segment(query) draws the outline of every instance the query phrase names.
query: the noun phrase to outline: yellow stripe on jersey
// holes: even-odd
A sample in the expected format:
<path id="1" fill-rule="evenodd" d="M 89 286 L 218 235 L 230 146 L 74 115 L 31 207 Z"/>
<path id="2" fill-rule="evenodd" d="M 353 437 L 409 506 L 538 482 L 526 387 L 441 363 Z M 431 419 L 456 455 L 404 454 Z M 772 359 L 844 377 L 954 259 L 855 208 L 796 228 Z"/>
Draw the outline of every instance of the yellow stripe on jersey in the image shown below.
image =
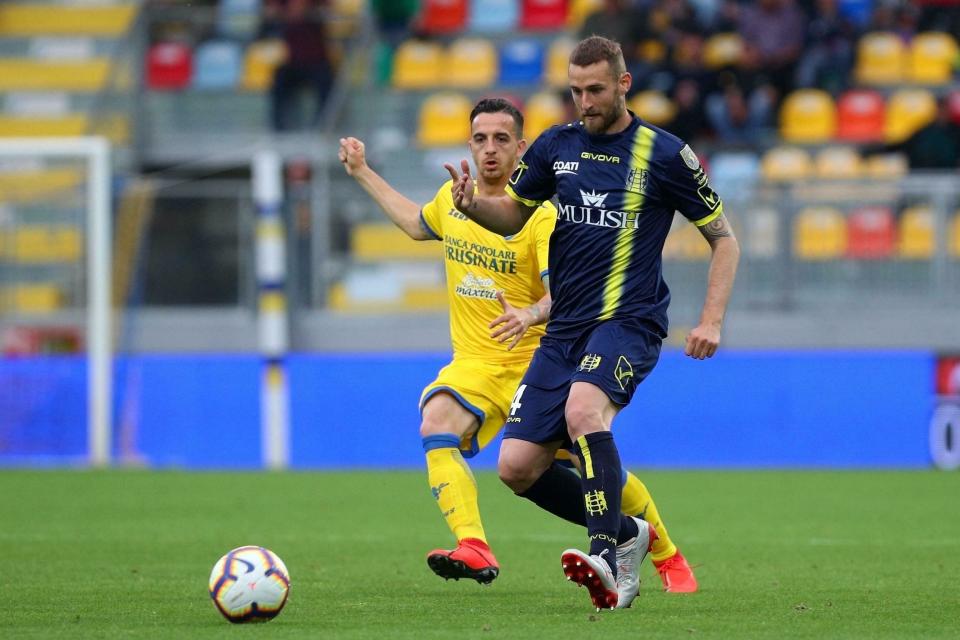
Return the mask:
<path id="1" fill-rule="evenodd" d="M 505 186 L 505 191 L 509 197 L 529 207 L 533 207 L 534 208 L 539 207 L 542 203 L 542 201 L 537 201 L 524 198 L 516 193 L 509 184 Z"/>
<path id="2" fill-rule="evenodd" d="M 723 206 L 721 202 L 716 210 L 712 213 L 707 216 L 693 222 L 697 227 L 701 227 L 711 222 L 723 214 Z"/>
<path id="3" fill-rule="evenodd" d="M 584 473 L 586 478 L 590 479 L 594 478 L 594 471 L 592 463 L 592 457 L 585 436 L 581 436 L 577 438 L 577 442 L 584 460 Z"/>
<path id="4" fill-rule="evenodd" d="M 604 320 L 611 318 L 619 306 L 628 268 L 631 262 L 633 245 L 633 232 L 628 227 L 620 230 L 614 246 L 610 270 L 605 282 L 602 311 L 597 319 Z M 635 136 L 631 160 L 631 171 L 647 171 L 656 135 L 655 131 L 641 125 Z M 626 191 L 624 210 L 638 217 L 644 200 L 643 192 Z"/>

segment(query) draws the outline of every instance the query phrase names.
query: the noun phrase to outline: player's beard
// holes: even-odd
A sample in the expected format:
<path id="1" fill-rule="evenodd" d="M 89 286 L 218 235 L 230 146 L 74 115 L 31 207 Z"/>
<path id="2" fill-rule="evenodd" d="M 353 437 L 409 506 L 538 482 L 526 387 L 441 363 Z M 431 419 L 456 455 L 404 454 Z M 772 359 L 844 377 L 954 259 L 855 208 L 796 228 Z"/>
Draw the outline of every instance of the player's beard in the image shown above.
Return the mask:
<path id="1" fill-rule="evenodd" d="M 625 99 L 623 95 L 618 93 L 609 109 L 599 113 L 600 117 L 599 122 L 592 118 L 584 121 L 584 125 L 590 135 L 601 135 L 606 133 L 620 117 L 625 108 Z"/>

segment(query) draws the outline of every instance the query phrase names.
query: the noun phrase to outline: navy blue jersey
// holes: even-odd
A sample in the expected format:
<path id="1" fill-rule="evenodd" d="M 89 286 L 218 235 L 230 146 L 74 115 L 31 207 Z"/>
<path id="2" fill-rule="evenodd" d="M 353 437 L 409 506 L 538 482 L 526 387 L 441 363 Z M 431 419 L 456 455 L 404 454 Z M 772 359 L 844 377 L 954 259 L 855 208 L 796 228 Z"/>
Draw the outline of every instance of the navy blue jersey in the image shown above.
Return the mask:
<path id="1" fill-rule="evenodd" d="M 696 156 L 684 142 L 666 131 L 647 124 L 631 113 L 633 120 L 623 132 L 607 135 L 590 135 L 580 122 L 553 127 L 541 135 L 525 153 L 506 190 L 511 198 L 533 207 L 557 194 L 558 220 L 550 241 L 549 256 L 550 287 L 553 301 L 547 334 L 562 338 L 573 337 L 597 323 L 609 319 L 635 319 L 655 326 L 666 336 L 669 290 L 662 276 L 662 250 L 676 210 L 700 227 L 722 215 L 722 203 L 711 188 Z"/>

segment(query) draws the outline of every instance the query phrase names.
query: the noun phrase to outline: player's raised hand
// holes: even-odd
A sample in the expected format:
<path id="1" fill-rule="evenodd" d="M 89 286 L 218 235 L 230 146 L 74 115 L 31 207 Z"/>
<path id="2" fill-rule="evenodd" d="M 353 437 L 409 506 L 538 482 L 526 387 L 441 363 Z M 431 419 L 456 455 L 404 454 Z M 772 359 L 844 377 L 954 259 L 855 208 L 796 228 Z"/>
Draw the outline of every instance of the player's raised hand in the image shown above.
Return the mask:
<path id="1" fill-rule="evenodd" d="M 702 360 L 713 356 L 716 352 L 719 346 L 720 338 L 720 327 L 712 323 L 702 323 L 690 331 L 686 338 L 685 354 L 691 357 Z"/>
<path id="2" fill-rule="evenodd" d="M 343 164 L 347 174 L 353 176 L 355 172 L 366 166 L 365 153 L 365 146 L 363 142 L 356 138 L 352 137 L 346 137 L 339 140 L 340 145 L 338 153 L 339 160 Z"/>
<path id="3" fill-rule="evenodd" d="M 452 165 L 447 162 L 444 166 L 450 174 L 453 181 L 451 188 L 454 206 L 461 212 L 466 213 L 473 200 L 474 190 L 474 183 L 470 173 L 469 161 L 465 159 L 461 161 L 461 168 L 462 174 Z"/>
<path id="4" fill-rule="evenodd" d="M 503 292 L 498 290 L 495 294 L 503 309 L 503 313 L 488 324 L 488 328 L 496 330 L 491 333 L 491 338 L 497 338 L 499 343 L 503 343 L 512 338 L 511 342 L 508 346 L 508 350 L 512 350 L 519 342 L 525 334 L 528 328 L 533 324 L 535 319 L 530 311 L 526 309 L 518 309 L 509 304 L 506 300 Z"/>

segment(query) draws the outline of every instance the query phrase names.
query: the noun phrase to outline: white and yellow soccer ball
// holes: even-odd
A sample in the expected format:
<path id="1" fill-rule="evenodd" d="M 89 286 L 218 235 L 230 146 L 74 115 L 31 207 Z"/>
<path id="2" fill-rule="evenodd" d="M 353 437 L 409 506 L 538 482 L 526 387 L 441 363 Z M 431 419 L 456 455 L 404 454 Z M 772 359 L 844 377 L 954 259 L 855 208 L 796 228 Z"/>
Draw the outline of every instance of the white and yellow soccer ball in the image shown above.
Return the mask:
<path id="1" fill-rule="evenodd" d="M 277 616 L 286 604 L 290 586 L 289 574 L 282 560 L 270 550 L 260 546 L 244 546 L 232 550 L 219 559 L 212 569 L 209 581 L 209 592 L 215 606 L 226 619 L 233 623 L 256 622 L 266 622 Z"/>

